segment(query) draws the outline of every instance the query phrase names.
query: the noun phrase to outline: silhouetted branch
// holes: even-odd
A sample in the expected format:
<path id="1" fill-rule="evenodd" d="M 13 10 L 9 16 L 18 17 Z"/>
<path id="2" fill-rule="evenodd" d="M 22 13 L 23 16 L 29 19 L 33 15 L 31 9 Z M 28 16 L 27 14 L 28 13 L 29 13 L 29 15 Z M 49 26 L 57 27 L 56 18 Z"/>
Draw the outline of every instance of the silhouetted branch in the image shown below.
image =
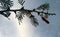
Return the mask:
<path id="1" fill-rule="evenodd" d="M 40 24 L 38 22 L 38 21 L 32 14 L 30 17 L 32 25 L 34 25 L 35 27 Z"/>
<path id="2" fill-rule="evenodd" d="M 13 1 L 7 0 L 0 0 L 0 2 L 2 6 L 1 8 L 5 10 L 0 11 L 0 15 L 1 14 L 6 17 L 8 18 L 10 15 L 11 14 L 10 11 L 13 11 L 15 14 L 17 19 L 18 19 L 20 25 L 20 22 L 22 22 L 22 20 L 25 14 L 27 16 L 31 19 L 32 24 L 35 26 L 39 25 L 38 21 L 35 17 L 35 16 L 30 13 L 35 12 L 39 15 L 39 16 L 43 16 L 43 14 L 47 15 L 45 16 L 48 17 L 48 15 L 55 15 L 57 14 L 53 13 L 44 12 L 44 10 L 48 10 L 49 8 L 49 3 L 46 3 L 42 5 L 37 8 L 32 10 L 24 9 L 23 3 L 24 5 L 25 1 L 23 0 L 18 0 L 19 2 L 23 7 L 20 9 L 13 10 L 9 8 L 13 6 Z M 49 21 L 43 17 L 41 17 L 43 21 L 45 21 L 48 25 L 49 23 Z M 42 11 L 39 10 L 43 9 L 42 10 Z M 20 12 L 17 12 L 18 11 Z M 41 15 L 41 14 L 42 14 L 42 15 Z"/>

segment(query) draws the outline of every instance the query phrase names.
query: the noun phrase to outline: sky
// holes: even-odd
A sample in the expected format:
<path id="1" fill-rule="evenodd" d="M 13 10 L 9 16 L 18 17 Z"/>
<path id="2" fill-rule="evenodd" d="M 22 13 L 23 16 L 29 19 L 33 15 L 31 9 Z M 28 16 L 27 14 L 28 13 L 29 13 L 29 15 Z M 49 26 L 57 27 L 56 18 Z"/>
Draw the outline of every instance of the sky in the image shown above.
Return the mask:
<path id="1" fill-rule="evenodd" d="M 26 2 L 24 4 L 24 8 L 27 9 L 32 9 L 36 8 L 42 4 L 47 3 L 45 2 L 50 3 L 50 8 L 49 12 L 52 13 L 56 13 L 56 16 L 49 16 L 48 20 L 50 21 L 50 24 L 46 24 L 40 17 L 40 15 L 39 17 L 36 13 L 33 15 L 38 16 L 36 18 L 38 19 L 39 25 L 40 26 L 35 27 L 32 25 L 29 18 L 25 16 L 21 24 L 22 25 L 18 25 L 18 21 L 15 17 L 15 14 L 12 12 L 11 16 L 9 18 L 12 20 L 9 20 L 3 16 L 1 14 L 0 17 L 0 37 L 60 37 L 60 7 L 59 3 L 60 5 L 60 0 L 25 0 Z M 21 7 L 21 6 L 18 2 L 18 0 L 13 0 L 14 2 L 14 6 L 10 9 L 20 9 Z"/>

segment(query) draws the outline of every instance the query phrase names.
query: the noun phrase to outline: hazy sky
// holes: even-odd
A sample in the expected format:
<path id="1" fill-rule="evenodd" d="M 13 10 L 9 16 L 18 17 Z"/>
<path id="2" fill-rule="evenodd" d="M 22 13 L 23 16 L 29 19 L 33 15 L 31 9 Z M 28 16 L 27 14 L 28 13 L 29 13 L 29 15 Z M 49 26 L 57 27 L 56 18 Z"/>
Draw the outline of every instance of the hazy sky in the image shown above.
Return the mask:
<path id="1" fill-rule="evenodd" d="M 17 19 L 15 19 L 15 16 L 13 12 L 10 17 L 11 20 L 9 20 L 3 16 L 1 14 L 0 17 L 0 37 L 60 37 L 60 7 L 59 3 L 60 5 L 60 0 L 24 0 L 26 1 L 24 5 L 25 8 L 27 9 L 31 9 L 36 8 L 40 5 L 47 2 L 50 3 L 50 8 L 49 12 L 53 12 L 56 13 L 56 16 L 51 16 L 47 19 L 50 21 L 50 24 L 47 24 L 43 21 L 42 20 L 38 15 L 37 19 L 39 20 L 39 26 L 35 27 L 32 25 L 29 18 L 25 16 L 25 18 L 24 18 L 22 23 L 19 27 Z M 21 8 L 21 5 L 19 5 L 17 0 L 13 0 L 14 2 L 14 6 L 11 8 L 14 9 Z M 36 15 L 37 17 L 37 14 Z M 2 20 L 2 18 L 3 18 L 3 19 Z"/>

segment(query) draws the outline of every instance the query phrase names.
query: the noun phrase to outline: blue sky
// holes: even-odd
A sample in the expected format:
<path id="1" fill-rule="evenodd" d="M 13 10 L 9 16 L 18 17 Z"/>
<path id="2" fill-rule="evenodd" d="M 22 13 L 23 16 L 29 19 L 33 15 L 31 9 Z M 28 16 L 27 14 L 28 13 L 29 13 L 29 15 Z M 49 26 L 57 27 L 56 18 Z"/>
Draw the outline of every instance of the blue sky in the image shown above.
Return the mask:
<path id="1" fill-rule="evenodd" d="M 6 18 L 4 16 L 0 15 L 0 36 L 3 37 L 60 37 L 60 7 L 59 3 L 60 5 L 60 0 L 24 0 L 26 1 L 24 5 L 25 9 L 32 9 L 36 8 L 42 4 L 46 3 L 46 2 L 50 3 L 50 8 L 49 12 L 52 13 L 56 13 L 56 16 L 51 16 L 47 19 L 50 21 L 50 24 L 47 24 L 43 21 L 42 20 L 38 15 L 37 19 L 39 20 L 39 26 L 35 27 L 32 25 L 29 19 L 30 18 L 25 17 L 23 20 L 23 23 L 19 26 L 17 23 L 17 19 L 14 18 L 15 16 L 13 12 L 10 17 L 12 19 L 10 21 Z M 13 7 L 11 7 L 15 9 L 16 7 L 16 9 L 21 7 L 21 5 L 19 5 L 17 0 L 14 1 L 15 0 L 13 0 L 14 2 L 15 3 Z M 36 15 L 37 17 L 37 14 Z M 2 20 L 2 18 L 3 18 L 3 19 Z M 13 19 L 14 19 L 14 20 L 13 21 Z M 20 30 L 19 31 L 19 29 L 20 29 Z"/>

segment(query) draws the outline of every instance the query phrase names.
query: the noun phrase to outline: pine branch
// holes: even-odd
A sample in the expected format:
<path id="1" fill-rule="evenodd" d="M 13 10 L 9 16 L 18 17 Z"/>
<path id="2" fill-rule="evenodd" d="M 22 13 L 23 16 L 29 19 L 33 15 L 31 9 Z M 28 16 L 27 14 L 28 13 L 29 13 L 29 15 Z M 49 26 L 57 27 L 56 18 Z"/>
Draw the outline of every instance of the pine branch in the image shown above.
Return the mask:
<path id="1" fill-rule="evenodd" d="M 9 17 L 11 13 L 9 12 L 0 12 L 0 14 L 6 17 L 7 19 Z"/>
<path id="2" fill-rule="evenodd" d="M 36 16 L 31 15 L 30 17 L 32 25 L 34 25 L 36 28 L 38 24 L 39 26 L 38 20 L 34 17 Z"/>

